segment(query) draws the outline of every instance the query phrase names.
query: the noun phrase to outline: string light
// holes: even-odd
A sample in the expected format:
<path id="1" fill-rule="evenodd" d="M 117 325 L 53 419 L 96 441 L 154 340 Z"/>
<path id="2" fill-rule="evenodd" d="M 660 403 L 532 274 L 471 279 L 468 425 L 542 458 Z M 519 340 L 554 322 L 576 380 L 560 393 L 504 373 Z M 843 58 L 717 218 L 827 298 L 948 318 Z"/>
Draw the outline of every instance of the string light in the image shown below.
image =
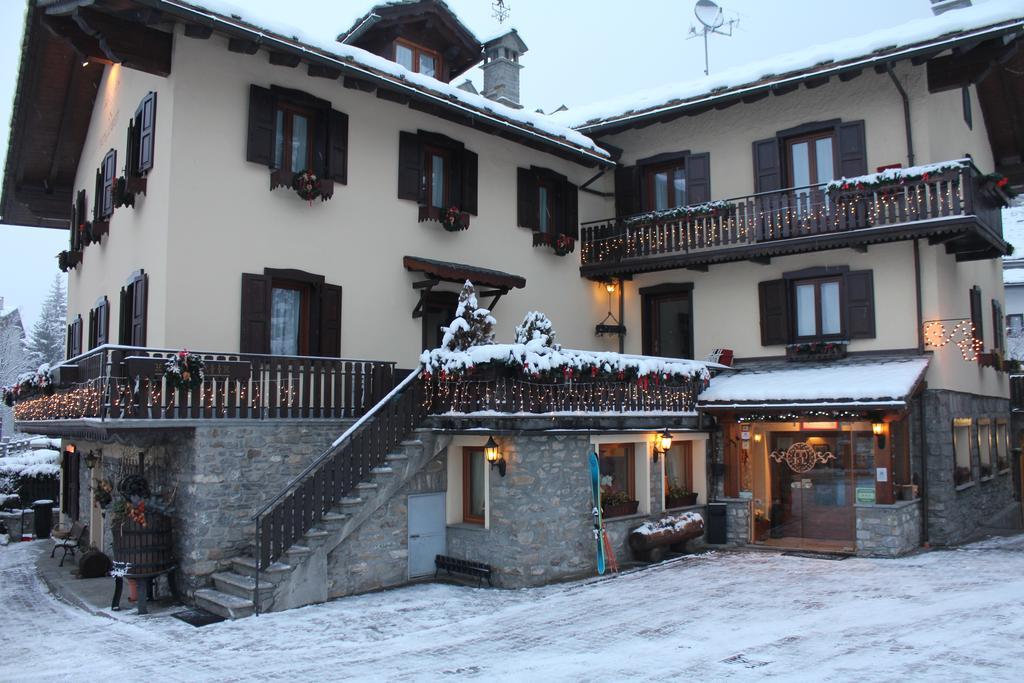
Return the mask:
<path id="1" fill-rule="evenodd" d="M 938 349 L 942 348 L 952 342 L 959 348 L 964 361 L 973 362 L 977 360 L 978 354 L 983 349 L 983 342 L 976 337 L 973 322 L 969 320 L 953 320 L 933 320 L 924 322 L 923 330 L 925 345 Z M 948 332 L 945 323 L 956 323 Z"/>

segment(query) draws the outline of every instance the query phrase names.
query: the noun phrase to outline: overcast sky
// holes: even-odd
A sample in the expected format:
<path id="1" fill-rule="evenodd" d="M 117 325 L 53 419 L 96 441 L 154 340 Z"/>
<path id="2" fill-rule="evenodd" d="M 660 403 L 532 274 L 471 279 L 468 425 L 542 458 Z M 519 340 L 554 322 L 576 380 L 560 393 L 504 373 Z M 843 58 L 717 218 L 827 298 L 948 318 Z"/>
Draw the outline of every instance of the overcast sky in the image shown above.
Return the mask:
<path id="1" fill-rule="evenodd" d="M 697 77 L 703 73 L 703 41 L 687 38 L 691 26 L 697 24 L 693 14 L 694 0 L 507 0 L 512 13 L 504 26 L 515 26 L 530 49 L 522 60 L 522 99 L 526 107 L 550 111 L 561 104 L 578 105 L 633 91 Z M 712 71 L 834 40 L 929 16 L 930 0 L 860 0 L 856 2 L 826 0 L 722 0 L 728 17 L 740 19 L 732 37 L 711 36 L 710 63 Z M 0 226 L 0 294 L 7 308 L 20 307 L 28 328 L 32 325 L 57 270 L 55 255 L 67 245 L 66 231 Z M 342 32 L 374 3 L 360 0 L 234 0 L 247 16 L 266 17 L 267 21 L 306 28 L 313 32 Z M 25 7 L 24 0 L 1 0 L 0 5 L 0 122 L 9 121 L 19 62 Z M 449 5 L 478 37 L 492 36 L 502 28 L 491 15 L 492 0 L 448 0 Z M 3 145 L 1 159 L 6 159 L 6 125 L 2 126 Z M 479 69 L 473 69 L 473 79 L 480 85 Z"/>

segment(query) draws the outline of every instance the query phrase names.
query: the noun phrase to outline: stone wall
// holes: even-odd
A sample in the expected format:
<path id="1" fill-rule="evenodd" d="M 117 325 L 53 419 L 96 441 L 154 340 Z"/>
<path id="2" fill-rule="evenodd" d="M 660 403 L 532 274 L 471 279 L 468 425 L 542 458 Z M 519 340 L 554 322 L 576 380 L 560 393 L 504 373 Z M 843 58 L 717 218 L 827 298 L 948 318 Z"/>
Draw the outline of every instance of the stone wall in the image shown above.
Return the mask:
<path id="1" fill-rule="evenodd" d="M 751 509 L 751 500 L 745 499 L 722 498 L 719 502 L 727 504 L 726 525 L 727 545 L 746 545 L 750 539 Z"/>
<path id="2" fill-rule="evenodd" d="M 895 557 L 912 551 L 920 546 L 922 527 L 920 500 L 898 502 L 891 505 L 856 505 L 856 546 L 858 556 L 877 557 Z"/>
<path id="3" fill-rule="evenodd" d="M 926 390 L 923 395 L 926 455 L 927 518 L 928 540 L 932 545 L 947 545 L 965 542 L 982 528 L 1019 524 L 1019 503 L 1014 500 L 1013 482 L 1009 472 L 996 474 L 985 480 L 981 480 L 977 436 L 977 418 L 988 417 L 993 419 L 1009 417 L 1009 405 L 1006 399 L 978 396 L 944 390 Z M 971 433 L 973 483 L 958 486 L 954 484 L 954 453 L 951 422 L 957 417 L 969 417 L 975 420 Z M 912 451 L 912 460 L 919 460 L 920 450 Z M 919 461 L 914 468 L 921 475 Z"/>

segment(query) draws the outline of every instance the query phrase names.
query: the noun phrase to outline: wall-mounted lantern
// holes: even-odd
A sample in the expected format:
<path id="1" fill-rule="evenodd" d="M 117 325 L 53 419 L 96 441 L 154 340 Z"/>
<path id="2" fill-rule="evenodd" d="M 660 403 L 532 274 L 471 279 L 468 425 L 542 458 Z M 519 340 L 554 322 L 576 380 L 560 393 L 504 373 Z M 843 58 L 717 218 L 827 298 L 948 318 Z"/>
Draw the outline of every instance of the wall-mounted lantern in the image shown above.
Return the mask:
<path id="1" fill-rule="evenodd" d="M 884 449 L 886 445 L 886 424 L 879 418 L 877 418 L 872 421 L 872 433 L 876 436 L 877 449 Z"/>
<path id="2" fill-rule="evenodd" d="M 84 461 L 88 469 L 92 469 L 100 463 L 102 454 L 102 449 L 97 449 L 95 450 L 90 450 L 84 457 Z"/>
<path id="3" fill-rule="evenodd" d="M 498 444 L 491 435 L 484 447 L 484 452 L 485 458 L 490 464 L 492 468 L 497 466 L 500 476 L 504 477 L 506 473 L 507 464 L 504 458 L 500 453 Z"/>
<path id="4" fill-rule="evenodd" d="M 658 435 L 656 443 L 653 449 L 653 462 L 657 463 L 660 455 L 663 455 L 668 453 L 672 446 L 673 441 L 672 436 L 667 427 L 662 433 Z"/>

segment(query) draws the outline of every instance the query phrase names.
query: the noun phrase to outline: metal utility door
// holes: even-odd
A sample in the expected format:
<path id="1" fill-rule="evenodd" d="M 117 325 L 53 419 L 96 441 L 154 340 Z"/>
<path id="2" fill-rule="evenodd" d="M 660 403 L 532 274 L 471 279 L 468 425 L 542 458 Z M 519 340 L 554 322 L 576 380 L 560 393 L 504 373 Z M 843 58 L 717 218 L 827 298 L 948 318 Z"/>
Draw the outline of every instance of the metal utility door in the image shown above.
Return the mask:
<path id="1" fill-rule="evenodd" d="M 432 494 L 410 495 L 408 499 L 408 547 L 409 577 L 413 578 L 432 574 L 435 569 L 435 555 L 446 555 L 446 526 L 445 493 L 430 493 Z"/>

